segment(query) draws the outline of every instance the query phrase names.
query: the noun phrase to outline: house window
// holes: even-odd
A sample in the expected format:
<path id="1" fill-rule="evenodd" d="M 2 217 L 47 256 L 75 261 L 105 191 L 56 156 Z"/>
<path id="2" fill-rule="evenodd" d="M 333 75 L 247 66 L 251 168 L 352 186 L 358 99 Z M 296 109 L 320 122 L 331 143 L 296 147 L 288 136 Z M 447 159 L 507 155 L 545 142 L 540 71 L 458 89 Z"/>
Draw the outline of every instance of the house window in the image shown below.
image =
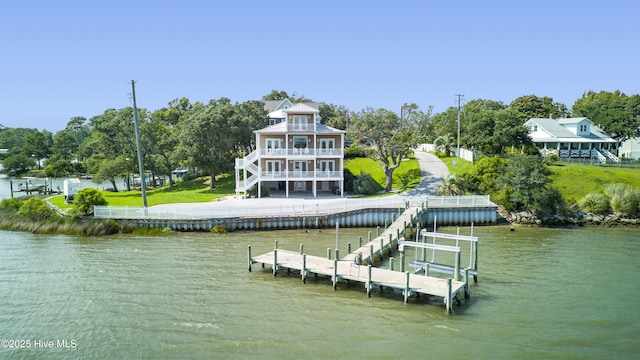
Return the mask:
<path id="1" fill-rule="evenodd" d="M 533 125 L 533 132 L 537 132 L 538 128 L 537 125 Z"/>
<path id="2" fill-rule="evenodd" d="M 580 125 L 579 131 L 582 133 L 588 132 L 587 131 L 588 128 L 587 125 Z"/>
<path id="3" fill-rule="evenodd" d="M 307 124 L 307 116 L 295 116 L 293 117 L 293 121 L 294 129 L 297 130 L 306 130 Z"/>
<path id="4" fill-rule="evenodd" d="M 266 139 L 266 141 L 267 153 L 271 154 L 274 153 L 278 153 L 278 149 L 282 148 L 281 147 L 281 139 Z"/>
<path id="5" fill-rule="evenodd" d="M 293 139 L 293 144 L 294 148 L 299 149 L 303 149 L 308 147 L 307 142 L 307 136 L 294 136 Z"/>

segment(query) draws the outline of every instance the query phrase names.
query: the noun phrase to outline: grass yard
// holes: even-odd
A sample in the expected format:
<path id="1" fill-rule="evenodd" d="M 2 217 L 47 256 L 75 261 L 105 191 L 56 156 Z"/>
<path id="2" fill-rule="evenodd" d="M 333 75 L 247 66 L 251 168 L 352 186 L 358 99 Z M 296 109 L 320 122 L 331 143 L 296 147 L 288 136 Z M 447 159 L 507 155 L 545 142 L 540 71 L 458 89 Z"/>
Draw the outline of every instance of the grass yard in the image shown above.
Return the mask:
<path id="1" fill-rule="evenodd" d="M 551 178 L 553 182 L 552 185 L 560 190 L 566 200 L 579 200 L 590 192 L 595 192 L 603 190 L 608 184 L 621 183 L 627 184 L 633 187 L 640 189 L 640 169 L 634 168 L 603 167 L 584 164 L 558 162 L 550 166 L 552 173 Z"/>
<path id="2" fill-rule="evenodd" d="M 473 165 L 473 163 L 468 161 L 464 159 L 453 157 L 440 157 L 440 160 L 444 162 L 447 166 L 451 174 L 460 175 L 464 174 L 464 173 L 468 172 Z M 456 164 L 455 166 L 453 165 L 454 161 Z"/>
<path id="3" fill-rule="evenodd" d="M 376 161 L 369 158 L 356 158 L 345 160 L 344 166 L 347 170 L 351 171 L 354 176 L 359 176 L 361 171 L 369 173 L 376 182 L 384 189 L 385 185 L 386 179 L 382 166 Z M 404 159 L 398 168 L 393 172 L 393 181 L 392 186 L 395 192 L 400 190 L 404 190 L 402 180 L 403 174 L 409 174 L 410 181 L 405 188 L 408 189 L 415 187 L 419 184 L 421 171 L 420 172 L 419 162 L 412 156 L 408 159 Z"/>
<path id="4" fill-rule="evenodd" d="M 209 178 L 201 178 L 177 183 L 171 190 L 168 186 L 147 190 L 147 202 L 149 206 L 162 204 L 175 203 L 185 203 L 208 202 L 221 197 L 235 194 L 235 184 L 233 176 L 225 174 L 218 177 L 215 190 L 209 190 Z M 112 192 L 103 191 L 102 194 L 107 201 L 109 206 L 142 206 L 142 196 L 139 190 Z M 64 203 L 64 197 L 60 195 L 49 199 L 53 204 L 63 209 L 72 207 Z"/>
<path id="5" fill-rule="evenodd" d="M 550 177 L 552 182 L 551 186 L 556 187 L 567 201 L 575 200 L 579 200 L 589 193 L 603 190 L 607 185 L 617 183 L 623 183 L 634 187 L 640 189 L 640 169 L 634 168 L 607 167 L 585 164 L 557 162 L 550 166 L 552 173 Z M 473 164 L 465 160 L 452 157 L 442 157 L 441 159 L 447 166 L 452 174 L 460 175 L 469 171 Z M 456 167 L 452 164 L 455 159 Z"/>

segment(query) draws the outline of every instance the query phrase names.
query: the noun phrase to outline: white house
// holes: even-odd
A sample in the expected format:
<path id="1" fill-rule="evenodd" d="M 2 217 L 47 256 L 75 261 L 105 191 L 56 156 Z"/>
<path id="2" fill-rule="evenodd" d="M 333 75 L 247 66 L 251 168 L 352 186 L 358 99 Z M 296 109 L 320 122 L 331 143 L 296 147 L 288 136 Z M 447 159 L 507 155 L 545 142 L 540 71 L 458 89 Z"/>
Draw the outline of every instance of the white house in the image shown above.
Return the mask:
<path id="1" fill-rule="evenodd" d="M 524 125 L 529 128 L 529 134 L 534 144 L 538 146 L 542 155 L 546 156 L 554 154 L 563 159 L 585 159 L 594 158 L 601 162 L 611 161 L 618 162 L 617 152 L 618 153 L 619 142 L 607 134 L 586 117 L 578 118 L 564 118 L 560 119 L 546 118 L 530 118 Z"/>
<path id="2" fill-rule="evenodd" d="M 619 150 L 619 156 L 623 156 L 627 159 L 632 159 L 636 160 L 640 159 L 640 138 L 632 138 L 624 142 L 623 142 Z"/>
<path id="3" fill-rule="evenodd" d="M 287 100 L 282 102 L 269 113 L 270 125 L 263 129 L 255 131 L 257 149 L 243 158 L 237 158 L 235 162 L 236 179 L 236 197 L 242 193 L 246 196 L 249 189 L 258 186 L 258 196 L 260 196 L 262 187 L 283 192 L 287 198 L 293 192 L 307 193 L 316 197 L 319 192 L 333 193 L 342 196 L 344 188 L 343 169 L 343 150 L 345 131 L 337 129 L 321 124 L 318 108 L 305 103 L 293 104 Z"/>

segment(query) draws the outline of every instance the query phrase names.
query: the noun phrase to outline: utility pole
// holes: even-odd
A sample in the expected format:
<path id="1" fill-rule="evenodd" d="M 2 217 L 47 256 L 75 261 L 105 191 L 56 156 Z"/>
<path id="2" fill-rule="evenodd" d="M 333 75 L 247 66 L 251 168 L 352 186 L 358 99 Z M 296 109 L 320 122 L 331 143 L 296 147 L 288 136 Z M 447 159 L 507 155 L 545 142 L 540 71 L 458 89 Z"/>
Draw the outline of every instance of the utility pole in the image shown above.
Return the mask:
<path id="1" fill-rule="evenodd" d="M 458 94 L 454 95 L 457 96 L 458 100 L 458 104 L 457 111 L 458 109 L 457 118 L 457 150 L 456 152 L 457 158 L 460 158 L 460 122 L 461 104 L 461 100 L 464 95 L 465 94 Z"/>
<path id="2" fill-rule="evenodd" d="M 135 81 L 131 79 L 132 89 L 132 100 L 133 104 L 134 124 L 137 151 L 138 165 L 140 174 L 142 198 L 143 202 L 144 214 L 146 215 L 147 206 L 146 189 L 146 185 L 144 169 L 143 162 L 141 140 L 138 119 L 136 102 L 135 89 Z"/>

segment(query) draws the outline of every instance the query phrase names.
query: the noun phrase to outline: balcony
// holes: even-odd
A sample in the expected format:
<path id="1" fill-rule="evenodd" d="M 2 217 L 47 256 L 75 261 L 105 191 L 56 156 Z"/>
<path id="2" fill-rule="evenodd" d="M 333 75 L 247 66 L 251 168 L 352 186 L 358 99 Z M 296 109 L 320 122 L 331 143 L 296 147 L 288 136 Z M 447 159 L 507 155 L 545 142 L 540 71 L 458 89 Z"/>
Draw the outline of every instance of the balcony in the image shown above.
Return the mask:
<path id="1" fill-rule="evenodd" d="M 304 171 L 298 170 L 296 171 L 261 171 L 261 180 L 264 181 L 274 180 L 275 181 L 304 179 L 305 180 L 321 179 L 328 180 L 330 179 L 333 180 L 341 179 L 341 171 Z"/>
<path id="2" fill-rule="evenodd" d="M 311 148 L 307 147 L 305 148 L 291 148 L 287 149 L 283 148 L 264 148 L 260 149 L 260 153 L 262 157 L 282 157 L 286 156 L 291 157 L 343 157 L 343 149 L 339 148 Z"/>
<path id="3" fill-rule="evenodd" d="M 305 123 L 289 123 L 288 125 L 287 123 L 287 128 L 288 132 L 311 132 L 315 131 L 315 124 L 313 123 L 303 124 Z"/>

